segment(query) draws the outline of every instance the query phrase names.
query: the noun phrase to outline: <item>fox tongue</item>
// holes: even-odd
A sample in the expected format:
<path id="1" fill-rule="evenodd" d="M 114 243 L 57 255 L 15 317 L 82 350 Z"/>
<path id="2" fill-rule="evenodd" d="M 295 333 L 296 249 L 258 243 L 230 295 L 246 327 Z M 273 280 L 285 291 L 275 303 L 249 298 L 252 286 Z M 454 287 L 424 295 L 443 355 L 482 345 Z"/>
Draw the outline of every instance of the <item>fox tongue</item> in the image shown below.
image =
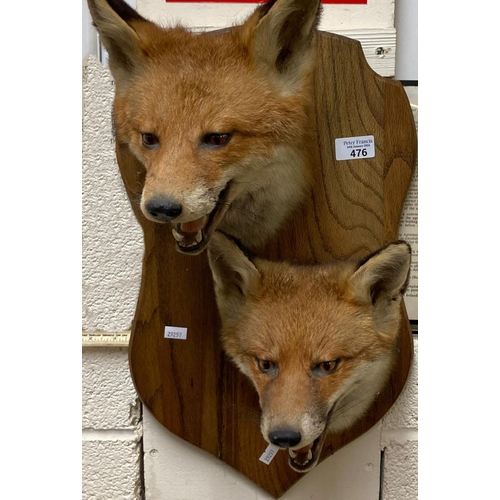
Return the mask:
<path id="1" fill-rule="evenodd" d="M 172 229 L 172 233 L 179 246 L 185 249 L 199 245 L 203 239 L 203 229 L 206 225 L 208 220 L 208 215 L 193 221 L 179 223 Z"/>
<path id="2" fill-rule="evenodd" d="M 313 443 L 310 443 L 310 444 L 304 447 L 297 450 L 293 450 L 296 451 L 294 452 L 300 455 L 305 454 L 306 454 L 312 449 L 313 445 Z"/>
<path id="3" fill-rule="evenodd" d="M 180 224 L 180 230 L 184 233 L 195 233 L 195 234 L 205 226 L 206 221 L 207 217 L 206 216 L 199 219 L 193 221 L 185 222 L 184 222 Z"/>

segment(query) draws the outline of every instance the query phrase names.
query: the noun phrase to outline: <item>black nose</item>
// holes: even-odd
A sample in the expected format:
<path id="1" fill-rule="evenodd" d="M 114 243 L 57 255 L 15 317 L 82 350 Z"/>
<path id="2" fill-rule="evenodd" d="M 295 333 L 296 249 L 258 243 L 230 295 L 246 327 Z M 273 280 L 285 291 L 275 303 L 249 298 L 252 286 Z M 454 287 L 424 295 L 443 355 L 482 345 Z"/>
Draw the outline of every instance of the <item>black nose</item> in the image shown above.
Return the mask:
<path id="1" fill-rule="evenodd" d="M 172 200 L 166 199 L 153 199 L 146 203 L 146 209 L 149 214 L 156 219 L 161 222 L 167 222 L 175 218 L 181 214 L 182 210 L 182 206 L 176 202 Z"/>
<path id="2" fill-rule="evenodd" d="M 274 444 L 280 447 L 292 447 L 296 445 L 300 442 L 301 438 L 301 433 L 293 430 L 287 429 L 283 429 L 270 432 L 268 436 L 270 441 Z"/>

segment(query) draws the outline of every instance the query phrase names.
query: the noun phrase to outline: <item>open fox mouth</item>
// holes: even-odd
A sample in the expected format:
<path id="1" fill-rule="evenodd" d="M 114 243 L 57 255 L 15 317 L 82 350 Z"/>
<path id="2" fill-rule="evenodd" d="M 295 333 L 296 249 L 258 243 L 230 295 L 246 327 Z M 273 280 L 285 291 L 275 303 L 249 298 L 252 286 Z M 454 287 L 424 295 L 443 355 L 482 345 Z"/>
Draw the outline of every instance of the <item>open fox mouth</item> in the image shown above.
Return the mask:
<path id="1" fill-rule="evenodd" d="M 303 473 L 307 472 L 316 466 L 322 451 L 323 445 L 327 433 L 326 428 L 322 434 L 311 443 L 303 447 L 294 450 L 290 448 L 288 451 L 289 455 L 288 459 L 289 465 L 292 469 L 298 472 Z"/>
<path id="2" fill-rule="evenodd" d="M 172 233 L 176 241 L 177 250 L 183 253 L 193 255 L 201 253 L 207 245 L 212 234 L 220 223 L 231 204 L 229 200 L 230 184 L 229 182 L 221 192 L 216 203 L 215 207 L 212 212 L 196 220 L 180 223 L 176 223 L 172 229 Z"/>
<path id="3" fill-rule="evenodd" d="M 313 441 L 307 445 L 297 449 L 288 448 L 289 456 L 289 466 L 294 470 L 301 473 L 304 473 L 309 471 L 316 466 L 319 460 L 323 447 L 338 401 L 336 401 L 330 410 L 326 418 L 326 424 L 322 433 Z"/>

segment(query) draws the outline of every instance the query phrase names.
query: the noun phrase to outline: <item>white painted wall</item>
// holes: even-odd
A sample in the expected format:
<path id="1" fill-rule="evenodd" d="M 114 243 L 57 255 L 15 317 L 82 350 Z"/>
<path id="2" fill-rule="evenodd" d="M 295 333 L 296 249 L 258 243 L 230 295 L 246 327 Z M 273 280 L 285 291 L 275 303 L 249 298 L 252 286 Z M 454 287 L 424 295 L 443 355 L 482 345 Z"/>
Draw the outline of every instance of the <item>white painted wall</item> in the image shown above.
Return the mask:
<path id="1" fill-rule="evenodd" d="M 379 74 L 386 77 L 394 77 L 396 69 L 396 31 L 394 21 L 394 0 L 370 0 L 367 5 L 343 5 L 331 4 L 323 6 L 323 14 L 319 28 L 358 40 L 361 44 L 366 58 L 370 66 Z M 213 29 L 222 28 L 242 21 L 258 4 L 250 3 L 167 3 L 162 0 L 126 0 L 146 18 L 163 25 L 170 25 L 178 23 L 193 29 Z M 84 57 L 90 54 L 98 56 L 97 35 L 91 24 L 91 20 L 86 1 L 83 0 L 83 43 L 82 48 Z M 104 50 L 103 60 L 105 61 L 106 55 Z"/>
<path id="2" fill-rule="evenodd" d="M 143 465 L 147 500 L 197 500 L 270 499 L 260 489 L 218 460 L 174 436 L 156 422 L 147 411 L 143 418 L 129 374 L 126 350 L 117 348 L 84 348 L 82 356 L 83 368 L 82 433 L 83 499 L 140 500 L 142 487 L 141 469 Z M 121 181 L 115 158 L 111 122 L 113 83 L 109 71 L 92 56 L 85 62 L 83 78 L 83 248 L 83 331 L 88 332 L 100 331 L 119 332 L 130 328 L 139 287 L 142 252 L 142 233 L 133 215 Z M 381 423 L 364 436 L 324 462 L 284 495 L 283 500 L 303 500 L 307 498 L 318 500 L 379 500 L 380 457 L 383 449 L 382 500 L 413 500 L 417 498 L 417 386 L 416 359 L 409 383 L 398 402 Z M 83 32 L 84 44 L 83 55 L 94 54 L 92 29 Z M 410 98 L 412 103 L 418 105 L 417 90 L 412 88 Z M 374 16 L 383 24 L 392 17 Z M 382 0 L 369 0 L 372 6 Z M 83 26 L 86 26 L 84 7 Z"/>
<path id="3" fill-rule="evenodd" d="M 242 475 L 220 460 L 183 440 L 163 428 L 146 409 L 144 415 L 144 449 L 146 496 L 147 500 L 164 500 L 166 491 L 171 499 L 194 500 L 273 500 L 273 497 Z M 380 442 L 381 424 L 379 423 L 357 440 L 320 464 L 294 485 L 282 496 L 280 500 L 303 500 L 307 499 L 324 500 L 379 500 L 380 468 Z"/>
<path id="4" fill-rule="evenodd" d="M 164 25 L 171 25 L 176 22 L 192 28 L 221 28 L 240 22 L 256 8 L 257 3 L 201 3 L 165 2 L 161 0 L 136 0 L 137 10 L 146 18 Z M 321 30 L 332 31 L 355 28 L 356 29 L 370 29 L 377 28 L 381 29 L 394 28 L 394 0 L 369 0 L 366 5 L 333 4 L 323 4 L 323 12 L 320 26 Z"/>
<path id="5" fill-rule="evenodd" d="M 397 33 L 396 67 L 395 78 L 399 80 L 403 80 L 418 81 L 418 0 L 396 0 L 395 5 L 395 25 Z"/>
<path id="6" fill-rule="evenodd" d="M 365 49 L 365 54 L 368 59 L 373 58 L 373 50 L 380 46 L 388 46 L 391 50 L 385 55 L 390 61 L 381 61 L 375 71 L 384 76 L 391 76 L 391 70 L 397 80 L 418 80 L 418 0 L 370 0 L 366 6 L 325 5 L 320 29 L 339 33 L 359 39 Z M 194 28 L 223 27 L 243 18 L 246 13 L 251 11 L 255 4 L 205 4 L 167 3 L 160 0 L 126 0 L 130 5 L 137 8 L 145 17 L 166 24 L 178 21 Z M 82 0 L 82 57 L 92 54 L 97 56 L 97 34 L 92 26 L 86 0 Z M 368 30 L 367 34 L 376 46 L 370 48 L 363 39 L 363 35 L 352 31 Z"/>
<path id="7" fill-rule="evenodd" d="M 97 34 L 95 29 L 92 25 L 92 21 L 86 0 L 82 0 L 82 59 L 84 59 L 87 55 L 92 54 L 97 56 L 98 52 L 97 45 Z"/>

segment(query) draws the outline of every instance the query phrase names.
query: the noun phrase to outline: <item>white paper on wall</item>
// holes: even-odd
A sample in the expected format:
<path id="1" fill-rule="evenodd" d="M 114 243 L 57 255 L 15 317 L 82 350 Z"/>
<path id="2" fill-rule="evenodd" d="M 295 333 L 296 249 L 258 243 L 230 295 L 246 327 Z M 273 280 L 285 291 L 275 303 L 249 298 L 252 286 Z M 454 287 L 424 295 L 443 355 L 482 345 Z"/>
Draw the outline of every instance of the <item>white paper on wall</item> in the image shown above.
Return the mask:
<path id="1" fill-rule="evenodd" d="M 418 320 L 418 163 L 408 190 L 400 221 L 399 237 L 411 245 L 412 249 L 412 260 L 409 285 L 405 294 L 405 303 L 409 319 L 414 321 Z M 409 97 L 412 108 L 416 126 L 418 132 L 418 87 L 406 87 L 405 89 Z"/>

